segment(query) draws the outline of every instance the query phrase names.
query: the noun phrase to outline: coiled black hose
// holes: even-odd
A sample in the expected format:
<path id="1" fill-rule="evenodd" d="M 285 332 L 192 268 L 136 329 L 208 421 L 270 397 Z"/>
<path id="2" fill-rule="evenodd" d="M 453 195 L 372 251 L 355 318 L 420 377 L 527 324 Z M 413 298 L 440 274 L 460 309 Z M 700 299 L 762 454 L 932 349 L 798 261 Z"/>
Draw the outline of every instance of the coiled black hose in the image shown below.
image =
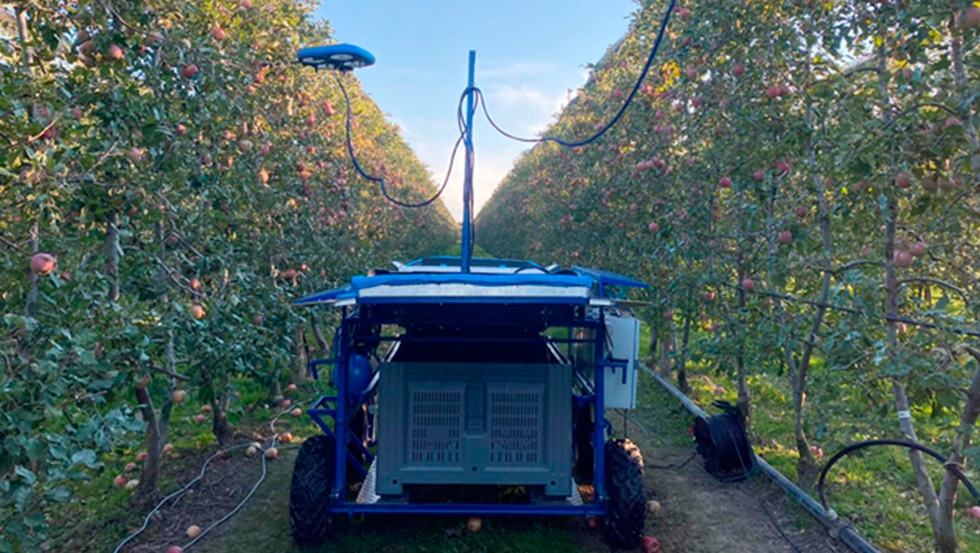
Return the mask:
<path id="1" fill-rule="evenodd" d="M 699 418 L 695 421 L 694 434 L 698 452 L 704 460 L 704 469 L 720 480 L 730 482 L 748 478 L 754 465 L 754 458 L 745 428 L 742 413 L 738 408 L 726 402 L 716 401 L 714 405 L 724 410 L 723 414 L 705 418 Z"/>

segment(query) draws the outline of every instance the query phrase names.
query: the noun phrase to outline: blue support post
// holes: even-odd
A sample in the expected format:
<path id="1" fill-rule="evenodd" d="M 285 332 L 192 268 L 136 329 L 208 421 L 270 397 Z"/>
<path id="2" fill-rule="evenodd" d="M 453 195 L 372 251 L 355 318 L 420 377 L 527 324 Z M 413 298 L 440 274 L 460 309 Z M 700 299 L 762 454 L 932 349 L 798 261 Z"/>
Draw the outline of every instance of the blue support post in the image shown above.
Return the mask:
<path id="1" fill-rule="evenodd" d="M 461 273 L 470 273 L 470 262 L 472 255 L 472 237 L 473 231 L 472 227 L 473 185 L 474 156 L 473 137 L 473 119 L 475 96 L 474 92 L 476 55 L 476 51 L 469 51 L 469 66 L 466 123 L 465 144 L 466 155 L 465 162 L 463 201 L 462 241 L 461 252 Z"/>
<path id="2" fill-rule="evenodd" d="M 334 501 L 341 501 L 344 496 L 346 480 L 347 453 L 346 449 L 348 438 L 346 415 L 348 395 L 347 390 L 347 369 L 346 362 L 349 358 L 349 350 L 347 311 L 345 307 L 343 315 L 343 321 L 340 327 L 340 350 L 338 358 L 345 362 L 339 362 L 334 376 L 334 380 L 337 392 L 337 399 L 335 407 L 335 422 L 334 433 L 336 437 L 335 470 L 335 480 L 331 496 Z"/>
<path id="3" fill-rule="evenodd" d="M 605 477 L 604 441 L 606 425 L 604 398 L 604 362 L 605 354 L 604 350 L 606 329 L 604 318 L 604 311 L 601 311 L 599 319 L 599 325 L 596 332 L 595 355 L 595 424 L 593 440 L 595 463 L 594 486 L 596 500 L 602 504 L 606 502 Z"/>

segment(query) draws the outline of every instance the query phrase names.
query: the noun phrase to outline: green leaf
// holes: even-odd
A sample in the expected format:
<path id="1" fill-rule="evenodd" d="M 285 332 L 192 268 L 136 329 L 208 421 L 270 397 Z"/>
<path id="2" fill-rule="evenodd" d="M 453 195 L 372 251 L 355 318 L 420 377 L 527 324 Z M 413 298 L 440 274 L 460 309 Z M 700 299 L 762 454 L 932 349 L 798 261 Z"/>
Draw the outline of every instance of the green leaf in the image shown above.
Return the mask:
<path id="1" fill-rule="evenodd" d="M 31 486 L 35 484 L 37 480 L 37 477 L 35 473 L 29 469 L 20 465 L 16 465 L 14 471 L 15 475 L 19 476 L 23 480 L 26 485 Z"/>
<path id="2" fill-rule="evenodd" d="M 71 458 L 72 465 L 82 464 L 88 468 L 93 469 L 101 467 L 103 463 L 99 461 L 95 452 L 90 449 L 84 449 L 73 454 Z"/>

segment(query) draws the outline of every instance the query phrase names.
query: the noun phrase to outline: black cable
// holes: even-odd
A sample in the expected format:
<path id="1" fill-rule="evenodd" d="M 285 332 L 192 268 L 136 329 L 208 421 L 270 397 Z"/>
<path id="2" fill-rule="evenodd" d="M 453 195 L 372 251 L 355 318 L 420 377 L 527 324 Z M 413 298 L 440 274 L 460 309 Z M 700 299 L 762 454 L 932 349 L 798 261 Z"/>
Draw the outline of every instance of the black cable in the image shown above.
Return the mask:
<path id="1" fill-rule="evenodd" d="M 764 496 L 759 504 L 774 526 L 779 534 L 796 553 L 803 553 L 803 550 L 790 539 L 790 538 L 783 530 L 773 514 L 771 513 L 766 505 L 766 499 Z"/>
<path id="2" fill-rule="evenodd" d="M 846 447 L 831 457 L 821 470 L 817 486 L 821 503 L 824 509 L 829 512 L 824 488 L 826 476 L 832 466 L 845 456 L 859 450 L 879 446 L 899 446 L 917 450 L 930 456 L 939 461 L 959 479 L 973 496 L 975 502 L 980 506 L 980 494 L 964 474 L 958 465 L 948 463 L 947 458 L 929 447 L 908 440 L 880 439 L 860 442 Z"/>
<path id="3" fill-rule="evenodd" d="M 683 462 L 681 464 L 677 465 L 673 463 L 670 463 L 666 465 L 644 464 L 644 468 L 663 470 L 675 469 L 679 470 L 684 468 L 687 464 L 697 456 L 697 452 L 695 451 Z"/>
<path id="4" fill-rule="evenodd" d="M 590 138 L 575 142 L 570 142 L 556 137 L 524 138 L 509 133 L 502 129 L 491 117 L 481 90 L 474 87 L 472 90 L 476 95 L 485 116 L 492 127 L 500 134 L 513 140 L 526 143 L 537 143 L 552 142 L 567 147 L 576 147 L 583 146 L 593 143 L 619 122 L 631 104 L 655 60 L 677 1 L 671 0 L 669 6 L 662 20 L 656 40 L 640 76 L 623 105 L 613 118 Z"/>
<path id="5" fill-rule="evenodd" d="M 453 148 L 448 169 L 444 181 L 434 196 L 424 201 L 417 203 L 404 202 L 393 197 L 388 193 L 386 180 L 382 177 L 373 176 L 367 173 L 360 164 L 355 154 L 352 137 L 352 108 L 349 96 L 340 77 L 336 76 L 336 80 L 343 94 L 347 108 L 345 125 L 346 131 L 346 140 L 349 154 L 355 168 L 361 176 L 370 181 L 380 184 L 383 196 L 389 201 L 401 207 L 408 208 L 420 208 L 430 205 L 440 197 L 446 188 L 450 179 L 458 149 L 465 137 L 465 132 L 462 131 Z M 459 112 L 463 109 L 460 105 Z"/>

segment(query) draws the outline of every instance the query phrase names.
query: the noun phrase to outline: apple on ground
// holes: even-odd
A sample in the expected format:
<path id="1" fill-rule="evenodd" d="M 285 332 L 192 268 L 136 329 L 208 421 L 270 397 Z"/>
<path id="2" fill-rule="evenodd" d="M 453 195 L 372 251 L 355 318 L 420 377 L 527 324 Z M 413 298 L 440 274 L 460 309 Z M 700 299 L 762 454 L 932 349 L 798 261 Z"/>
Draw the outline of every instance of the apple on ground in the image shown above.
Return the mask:
<path id="1" fill-rule="evenodd" d="M 482 522 L 481 518 L 477 517 L 470 517 L 467 523 L 467 527 L 469 531 L 475 533 L 479 532 L 482 527 Z"/>
<path id="2" fill-rule="evenodd" d="M 201 412 L 206 414 L 212 412 L 212 408 L 209 404 L 202 405 Z"/>
<path id="3" fill-rule="evenodd" d="M 125 486 L 125 485 L 128 481 L 128 480 L 124 475 L 120 474 L 114 478 L 113 483 L 116 487 L 120 487 Z"/>
<path id="4" fill-rule="evenodd" d="M 266 450 L 265 449 L 264 455 L 267 460 L 275 460 L 278 456 L 278 450 L 275 448 L 270 448 Z"/>
<path id="5" fill-rule="evenodd" d="M 187 537 L 191 539 L 196 538 L 202 534 L 202 529 L 197 525 L 192 525 L 187 528 L 186 533 Z"/>
<path id="6" fill-rule="evenodd" d="M 168 548 L 165 553 L 183 553 L 183 548 L 182 548 L 178 546 L 174 545 L 169 547 Z"/>
<path id="7" fill-rule="evenodd" d="M 661 545 L 659 541 L 654 537 L 650 536 L 645 536 L 642 540 L 642 549 L 644 553 L 661 553 Z"/>
<path id="8" fill-rule="evenodd" d="M 172 452 L 174 448 L 173 445 L 168 443 L 164 445 L 163 449 L 163 453 L 167 453 Z"/>
<path id="9" fill-rule="evenodd" d="M 972 506 L 969 510 L 969 515 L 975 519 L 980 521 L 980 506 Z"/>
<path id="10" fill-rule="evenodd" d="M 194 416 L 195 423 L 196 422 L 200 424 L 200 423 L 204 423 L 206 420 L 206 416 L 202 414 L 198 414 Z"/>
<path id="11" fill-rule="evenodd" d="M 187 398 L 187 392 L 183 390 L 175 390 L 172 394 L 172 398 L 173 402 L 179 404 L 185 402 Z"/>
<path id="12" fill-rule="evenodd" d="M 647 509 L 650 514 L 655 517 L 659 516 L 662 507 L 659 501 L 653 500 L 649 500 L 647 503 Z"/>
<path id="13" fill-rule="evenodd" d="M 787 245 L 792 243 L 794 239 L 793 233 L 789 230 L 784 230 L 779 233 L 777 237 L 779 242 L 782 244 Z"/>
<path id="14" fill-rule="evenodd" d="M 297 389 L 297 385 L 292 383 L 288 385 L 286 389 L 288 391 L 296 391 Z"/>
<path id="15" fill-rule="evenodd" d="M 302 410 L 300 408 L 296 408 L 291 411 L 291 415 L 295 418 L 299 418 L 302 414 Z"/>
<path id="16" fill-rule="evenodd" d="M 127 472 L 131 472 L 136 470 L 138 465 L 134 462 L 130 462 L 125 465 L 124 470 Z"/>
<path id="17" fill-rule="evenodd" d="M 138 479 L 134 479 L 126 482 L 125 486 L 124 486 L 126 489 L 131 491 L 136 489 L 139 485 L 140 481 Z"/>
<path id="18" fill-rule="evenodd" d="M 742 281 L 741 285 L 744 290 L 748 291 L 752 291 L 754 288 L 754 281 L 751 279 L 747 278 Z"/>
<path id="19" fill-rule="evenodd" d="M 136 461 L 139 462 L 145 462 L 148 457 L 148 453 L 144 451 L 143 452 L 139 452 L 136 457 Z"/>

